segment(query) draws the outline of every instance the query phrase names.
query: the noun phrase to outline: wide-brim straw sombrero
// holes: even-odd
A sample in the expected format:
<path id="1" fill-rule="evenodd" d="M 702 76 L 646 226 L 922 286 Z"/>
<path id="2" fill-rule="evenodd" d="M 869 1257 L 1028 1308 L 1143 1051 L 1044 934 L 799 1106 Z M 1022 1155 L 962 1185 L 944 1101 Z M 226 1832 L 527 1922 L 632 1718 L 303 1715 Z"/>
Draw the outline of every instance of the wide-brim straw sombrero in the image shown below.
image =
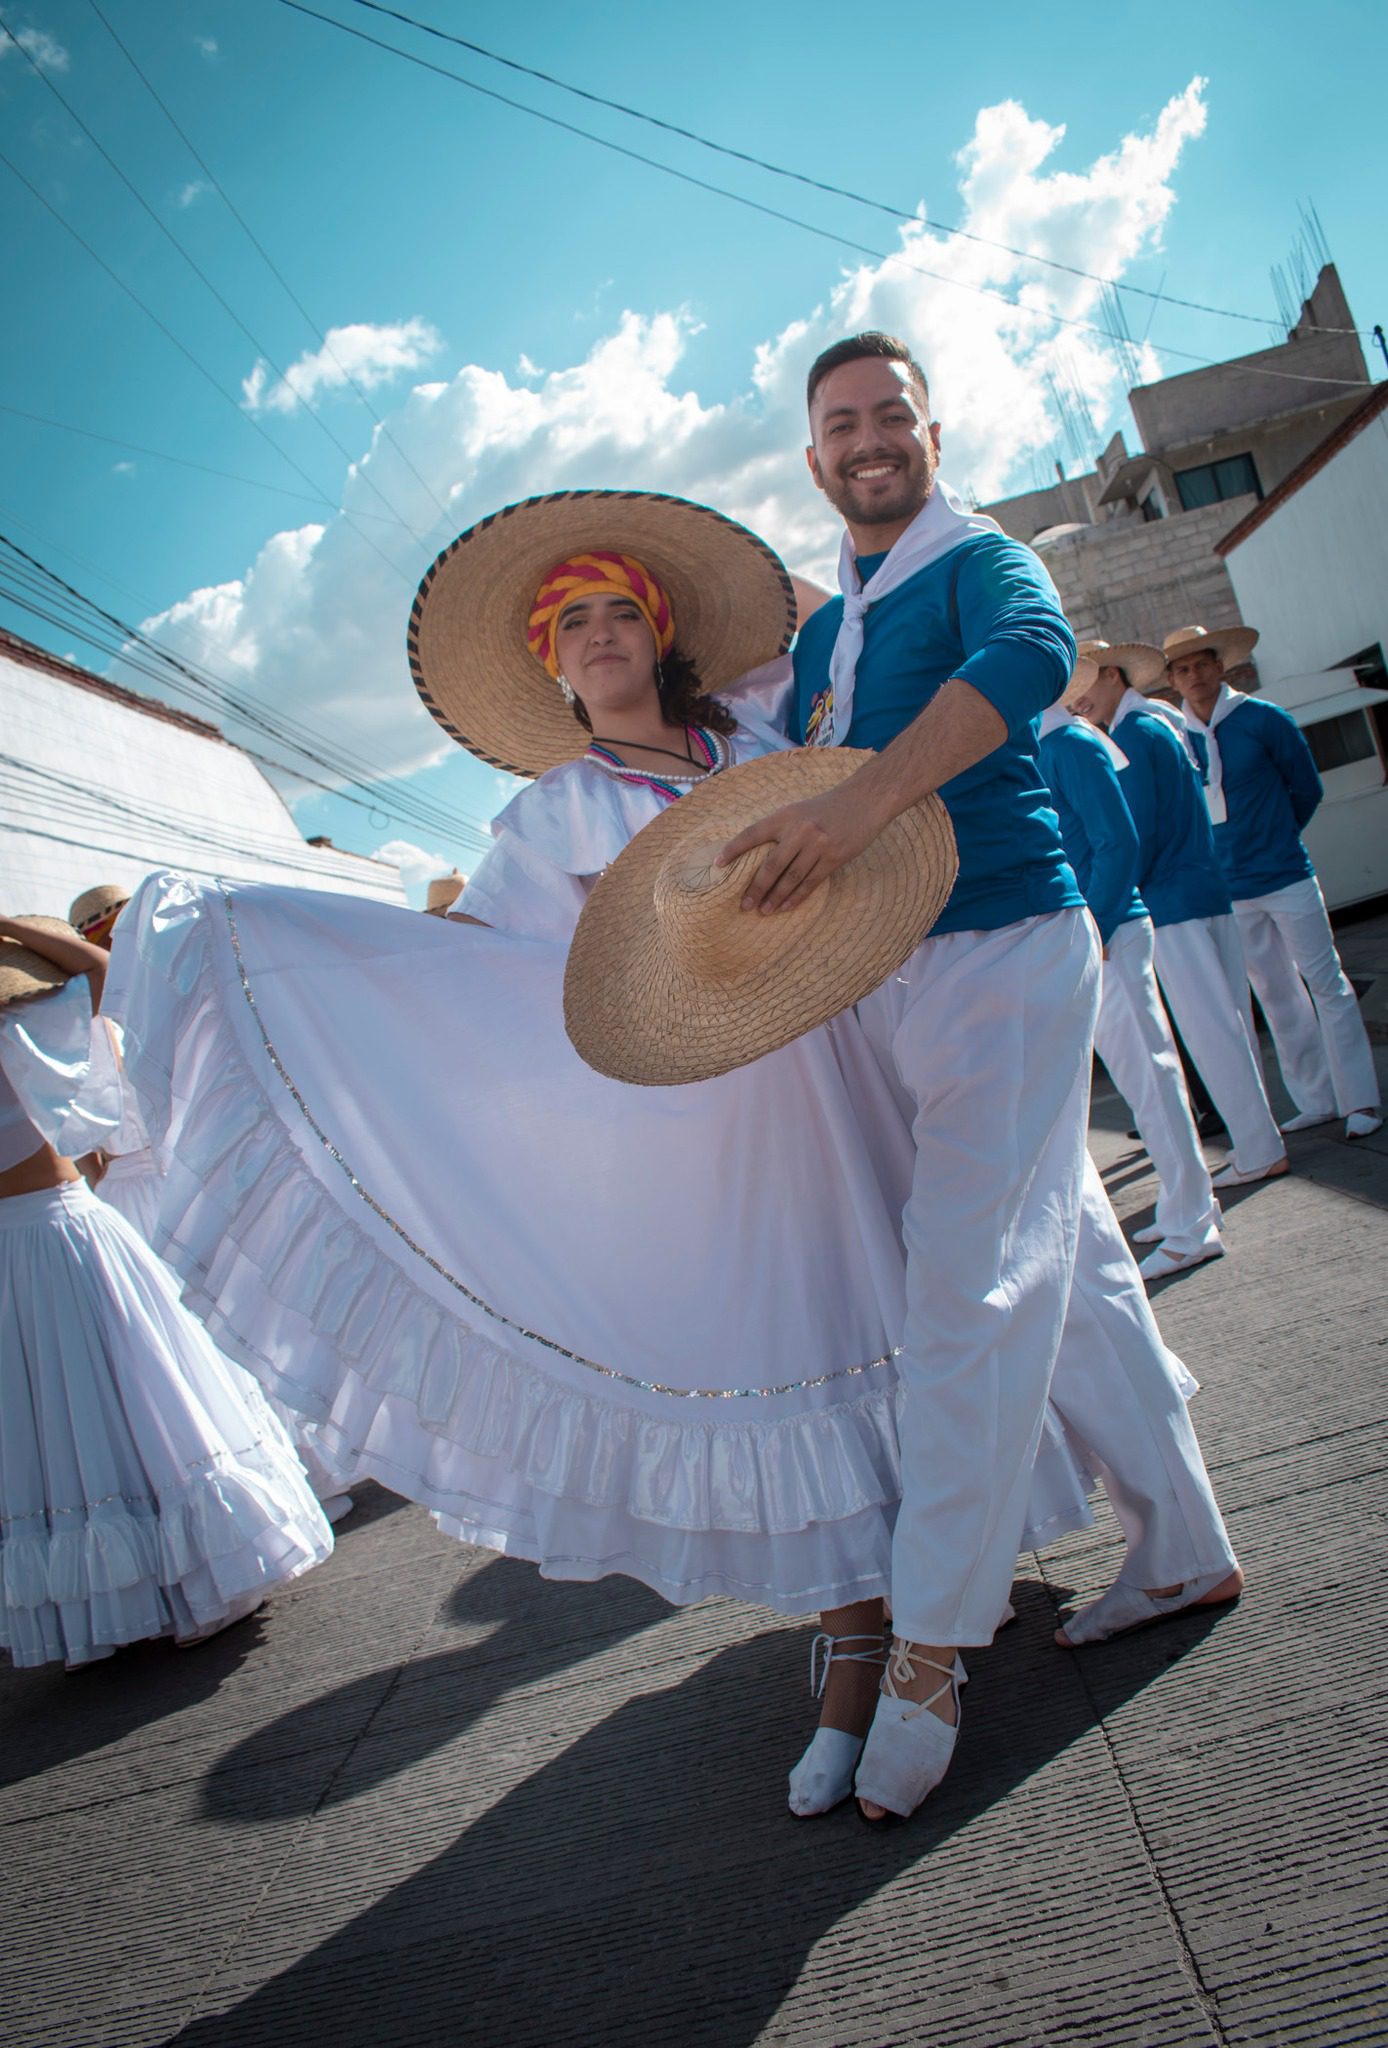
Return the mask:
<path id="1" fill-rule="evenodd" d="M 69 921 L 80 936 L 91 936 L 97 927 L 113 925 L 117 914 L 130 901 L 130 891 L 113 883 L 94 886 L 80 894 L 73 902 L 68 913 Z"/>
<path id="2" fill-rule="evenodd" d="M 1080 642 L 1075 669 L 1062 702 L 1068 702 L 1073 695 L 1081 694 L 1093 685 L 1101 668 L 1112 665 L 1124 671 L 1132 688 L 1145 693 L 1164 684 L 1166 676 L 1166 657 L 1160 649 L 1148 643 L 1110 643 L 1100 640 Z"/>
<path id="3" fill-rule="evenodd" d="M 1181 628 L 1165 636 L 1161 653 L 1165 664 L 1205 651 L 1213 652 L 1226 666 L 1239 664 L 1247 660 L 1260 636 L 1258 630 L 1247 627 L 1234 627 L 1210 630 L 1198 625 Z"/>
<path id="4" fill-rule="evenodd" d="M 593 490 L 551 494 L 514 504 L 471 527 L 442 552 L 422 580 L 411 614 L 407 646 L 412 673 L 423 702 L 446 731 L 473 755 L 527 778 L 582 755 L 589 741 L 553 678 L 527 647 L 527 623 L 542 581 L 554 565 L 578 553 L 600 548 L 634 556 L 651 571 L 669 596 L 677 646 L 694 664 L 710 695 L 786 650 L 795 626 L 795 597 L 788 573 L 772 549 L 749 530 L 709 508 L 676 497 L 639 491 Z"/>
<path id="5" fill-rule="evenodd" d="M 66 984 L 71 977 L 69 972 L 15 940 L 7 937 L 0 941 L 0 1007 L 50 993 Z M 73 938 L 80 936 L 67 921 L 47 916 L 34 915 L 15 920 L 42 932 Z"/>
<path id="6" fill-rule="evenodd" d="M 837 748 L 773 754 L 709 776 L 645 827 L 594 885 L 571 945 L 565 981 L 565 1021 L 571 1041 L 589 1066 L 615 1079 L 646 1085 L 689 1083 L 727 1072 L 783 1046 L 865 997 L 900 966 L 935 923 L 954 886 L 959 860 L 944 803 L 931 795 L 904 811 L 863 851 L 793 909 L 765 915 L 740 909 L 747 884 L 769 850 L 762 846 L 721 870 L 713 864 L 722 846 L 744 828 L 784 805 L 824 794 L 851 776 L 871 755 L 860 749 Z"/>

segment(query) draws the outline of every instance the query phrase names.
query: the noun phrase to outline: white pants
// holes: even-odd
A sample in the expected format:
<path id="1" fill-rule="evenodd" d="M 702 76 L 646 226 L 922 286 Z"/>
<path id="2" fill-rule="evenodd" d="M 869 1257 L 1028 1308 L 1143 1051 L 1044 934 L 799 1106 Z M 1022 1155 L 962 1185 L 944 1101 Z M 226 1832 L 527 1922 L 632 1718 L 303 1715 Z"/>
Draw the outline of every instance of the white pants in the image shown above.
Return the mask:
<path id="1" fill-rule="evenodd" d="M 1234 906 L 1249 978 L 1267 1019 L 1286 1086 L 1301 1113 L 1342 1115 L 1379 1106 L 1380 1094 L 1372 1053 L 1353 987 L 1343 972 L 1319 884 L 1312 876 L 1262 896 L 1238 901 Z"/>
<path id="2" fill-rule="evenodd" d="M 1164 1346 L 1145 1290 L 1096 1168 L 1087 1160 L 1078 1254 L 1061 1346 L 1050 1387 L 1050 1401 L 1099 1472 L 1129 1547 L 1120 1575 L 1128 1582 L 1154 1592 L 1216 1570 L 1225 1575 L 1236 1563 L 1189 1417 L 1186 1394 L 1195 1390 L 1180 1363 Z"/>
<path id="3" fill-rule="evenodd" d="M 1067 912 L 994 931 L 928 939 L 895 977 L 858 1007 L 864 1029 L 914 1117 L 917 1162 L 903 1221 L 908 1255 L 906 1328 L 901 1359 L 903 1498 L 894 1540 L 892 1604 L 895 1630 L 912 1641 L 961 1646 L 990 1642 L 1013 1577 L 1047 1393 L 1102 1472 L 1135 1553 L 1124 1574 L 1155 1590 L 1231 1559 L 1170 1355 L 1162 1344 L 1138 1273 L 1084 1144 L 1098 946 L 1087 915 Z"/>
<path id="4" fill-rule="evenodd" d="M 1236 921 L 1232 915 L 1203 919 L 1197 918 L 1158 927 L 1155 936 L 1155 965 L 1163 995 L 1190 1054 L 1228 1130 L 1234 1163 L 1240 1171 L 1256 1173 L 1274 1164 L 1285 1153 L 1285 1143 L 1268 1104 L 1252 1020 L 1248 983 Z"/>
<path id="5" fill-rule="evenodd" d="M 1120 1094 L 1127 1101 L 1160 1183 L 1155 1220 L 1170 1251 L 1193 1256 L 1218 1239 L 1220 1214 L 1191 1112 L 1182 1068 L 1153 969 L 1154 935 L 1150 919 L 1142 918 L 1121 924 L 1111 936 L 1103 966 L 1101 1001 L 1094 1044 Z"/>

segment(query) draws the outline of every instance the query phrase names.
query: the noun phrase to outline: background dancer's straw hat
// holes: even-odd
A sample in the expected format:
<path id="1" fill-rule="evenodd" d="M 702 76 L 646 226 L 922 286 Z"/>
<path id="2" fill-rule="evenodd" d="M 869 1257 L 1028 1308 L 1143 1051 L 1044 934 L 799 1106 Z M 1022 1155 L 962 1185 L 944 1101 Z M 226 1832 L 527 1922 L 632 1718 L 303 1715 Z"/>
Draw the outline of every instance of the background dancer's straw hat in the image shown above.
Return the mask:
<path id="1" fill-rule="evenodd" d="M 407 643 L 411 668 L 420 696 L 437 721 L 471 753 L 521 776 L 533 776 L 583 754 L 589 741 L 554 679 L 527 647 L 527 627 L 537 594 L 550 568 L 581 553 L 602 549 L 636 558 L 662 586 L 669 599 L 677 646 L 694 664 L 710 695 L 786 649 L 795 625 L 795 599 L 788 573 L 774 552 L 758 537 L 715 511 L 675 497 L 636 491 L 576 491 L 531 498 L 480 521 L 443 551 L 423 579 L 412 610 Z"/>
<path id="2" fill-rule="evenodd" d="M 427 886 L 426 905 L 426 913 L 440 916 L 445 915 L 462 893 L 465 885 L 465 878 L 456 868 L 447 875 L 430 880 Z"/>
<path id="3" fill-rule="evenodd" d="M 98 927 L 103 933 L 113 927 L 117 914 L 130 901 L 130 891 L 117 885 L 105 884 L 95 886 L 83 892 L 73 901 L 68 914 L 70 922 L 79 935 L 94 938 L 98 936 Z"/>
<path id="4" fill-rule="evenodd" d="M 1075 670 L 1062 702 L 1072 709 L 1071 696 L 1082 694 L 1093 685 L 1101 668 L 1112 665 L 1120 667 L 1127 676 L 1130 686 L 1141 693 L 1165 683 L 1166 658 L 1160 649 L 1148 643 L 1108 643 L 1102 639 L 1080 642 Z"/>
<path id="5" fill-rule="evenodd" d="M 40 995 L 45 995 L 62 986 L 71 978 L 69 972 L 14 940 L 5 937 L 0 943 L 0 1007 Z M 72 925 L 61 919 L 45 916 L 27 916 L 15 921 L 32 926 L 38 931 L 70 938 L 78 936 Z"/>
<path id="6" fill-rule="evenodd" d="M 1181 628 L 1165 636 L 1162 651 L 1163 660 L 1168 665 L 1177 660 L 1205 651 L 1215 654 L 1226 666 L 1237 665 L 1247 660 L 1260 635 L 1257 630 L 1246 627 L 1232 627 L 1211 631 L 1198 624 Z"/>
<path id="7" fill-rule="evenodd" d="M 616 1079 L 651 1085 L 691 1082 L 729 1071 L 786 1044 L 864 997 L 899 967 L 939 917 L 953 886 L 959 865 L 948 814 L 938 797 L 927 797 L 896 818 L 862 854 L 837 872 L 796 909 L 767 915 L 740 910 L 745 887 L 769 849 L 760 847 L 721 870 L 713 862 L 727 840 L 776 808 L 823 793 L 845 780 L 871 755 L 861 749 L 803 749 L 764 757 L 707 777 L 645 827 L 598 880 L 583 911 L 570 950 L 565 982 L 565 1019 L 570 1038 L 587 1064 Z"/>

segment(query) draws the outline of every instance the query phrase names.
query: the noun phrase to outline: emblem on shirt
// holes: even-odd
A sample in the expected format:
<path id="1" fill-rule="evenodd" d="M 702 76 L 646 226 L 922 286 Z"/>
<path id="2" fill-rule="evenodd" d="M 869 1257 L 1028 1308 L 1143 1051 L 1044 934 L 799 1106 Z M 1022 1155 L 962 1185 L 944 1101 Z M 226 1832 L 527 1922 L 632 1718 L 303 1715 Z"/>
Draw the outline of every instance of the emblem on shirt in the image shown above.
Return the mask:
<path id="1" fill-rule="evenodd" d="M 831 683 L 815 695 L 811 702 L 806 720 L 804 743 L 808 746 L 825 743 L 826 729 L 832 730 L 833 690 Z"/>

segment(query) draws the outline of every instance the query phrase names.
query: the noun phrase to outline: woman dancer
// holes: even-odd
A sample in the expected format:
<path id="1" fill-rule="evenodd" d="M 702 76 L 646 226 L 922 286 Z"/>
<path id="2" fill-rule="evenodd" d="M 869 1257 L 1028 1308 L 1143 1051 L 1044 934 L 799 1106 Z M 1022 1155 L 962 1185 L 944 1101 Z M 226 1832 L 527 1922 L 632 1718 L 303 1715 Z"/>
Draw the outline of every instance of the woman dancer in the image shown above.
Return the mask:
<path id="1" fill-rule="evenodd" d="M 139 1639 L 173 1633 L 182 1645 L 200 1641 L 258 1608 L 267 1592 L 327 1557 L 333 1541 L 288 1441 L 250 1377 L 215 1351 L 203 1330 L 180 1305 L 172 1277 L 120 1216 L 93 1197 L 62 1147 L 83 1151 L 119 1116 L 117 1093 L 98 1101 L 92 1075 L 107 1040 L 93 1025 L 90 985 L 98 994 L 106 957 L 59 921 L 0 918 L 0 1643 L 19 1666 L 61 1659 L 73 1669 Z"/>
<path id="2" fill-rule="evenodd" d="M 898 1489 L 894 1348 L 903 1308 L 895 1187 L 907 1136 L 849 1016 L 736 1073 L 686 1088 L 629 1089 L 584 1067 L 563 1032 L 561 993 L 568 943 L 593 880 L 643 826 L 702 777 L 776 747 L 754 708 L 778 678 L 765 667 L 738 691 L 736 718 L 717 693 L 785 648 L 793 617 L 785 571 L 759 540 L 704 508 L 630 492 L 535 499 L 469 531 L 430 570 L 415 609 L 410 646 L 419 690 L 445 728 L 486 759 L 537 779 L 496 820 L 496 845 L 467 883 L 464 919 L 429 920 L 365 902 L 276 889 L 203 890 L 176 876 L 150 878 L 122 920 L 115 949 L 129 1064 L 169 1175 L 162 1207 L 171 1257 L 218 1340 L 321 1429 L 344 1462 L 431 1508 L 451 1535 L 536 1561 L 554 1579 L 633 1575 L 677 1604 L 720 1593 L 824 1620 L 822 1730 L 791 1778 L 794 1810 L 815 1813 L 847 1794 L 882 1664 L 882 1609 Z M 1055 1428 L 1042 1457 L 1031 1539 L 1084 1522 L 1084 1481 Z M 883 1103 L 878 1129 L 860 1124 L 862 1101 Z"/>

